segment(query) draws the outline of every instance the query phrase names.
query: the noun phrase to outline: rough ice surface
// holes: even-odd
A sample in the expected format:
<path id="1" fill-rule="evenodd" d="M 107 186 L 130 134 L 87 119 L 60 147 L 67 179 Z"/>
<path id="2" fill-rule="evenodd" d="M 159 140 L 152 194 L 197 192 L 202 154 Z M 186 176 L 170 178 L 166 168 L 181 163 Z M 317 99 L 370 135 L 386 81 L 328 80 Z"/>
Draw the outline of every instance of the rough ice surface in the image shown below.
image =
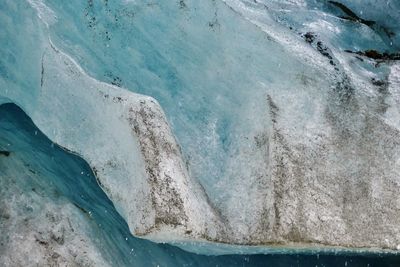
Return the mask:
<path id="1" fill-rule="evenodd" d="M 159 242 L 173 242 L 188 250 L 207 253 L 219 253 L 216 243 L 246 246 L 256 245 L 266 252 L 272 248 L 397 250 L 400 246 L 400 113 L 400 54 L 400 7 L 398 1 L 276 1 L 270 0 L 140 1 L 64 1 L 38 0 L 17 1 L 5 0 L 0 3 L 0 57 L 0 103 L 12 102 L 22 108 L 44 134 L 54 142 L 86 160 L 96 176 L 97 182 L 127 223 L 132 234 Z M 226 246 L 220 253 L 234 252 L 243 248 Z M 65 207 L 67 218 L 77 211 Z M 58 207 L 71 204 L 57 202 Z"/>
<path id="2" fill-rule="evenodd" d="M 36 127 L 23 111 L 14 105 L 9 104 L 0 106 L 0 178 L 0 265 L 5 267 L 24 266 L 185 266 L 248 266 L 261 265 L 265 258 L 257 259 L 250 256 L 230 256 L 210 257 L 188 253 L 171 246 L 158 244 L 136 238 L 131 235 L 127 224 L 116 210 L 111 202 L 97 184 L 96 179 L 87 163 L 77 156 L 72 155 L 53 143 Z M 270 263 L 279 264 L 282 258 L 269 258 Z M 304 264 L 317 261 L 309 257 L 305 257 Z M 292 263 L 300 261 L 294 256 L 286 260 Z M 338 262 L 349 261 L 352 257 L 341 257 Z"/>
<path id="3" fill-rule="evenodd" d="M 14 105 L 8 104 L 0 107 L 0 166 L 2 171 L 0 175 L 0 266 L 168 266 L 263 266 L 267 263 L 273 266 L 313 266 L 321 264 L 328 266 L 344 266 L 347 262 L 354 266 L 395 266 L 400 262 L 396 255 L 367 256 L 323 254 L 316 247 L 314 256 L 305 251 L 300 254 L 290 254 L 300 250 L 290 251 L 284 248 L 273 251 L 282 255 L 246 255 L 206 256 L 189 253 L 168 245 L 157 244 L 131 236 L 128 226 L 101 189 L 97 185 L 96 178 L 88 165 L 80 158 L 67 152 L 46 138 L 24 113 Z M 230 248 L 225 245 L 204 245 L 200 247 L 203 252 L 209 254 L 226 253 Z M 264 252 L 266 248 L 241 247 L 242 253 L 251 253 Z M 198 246 L 188 248 L 200 251 Z"/>

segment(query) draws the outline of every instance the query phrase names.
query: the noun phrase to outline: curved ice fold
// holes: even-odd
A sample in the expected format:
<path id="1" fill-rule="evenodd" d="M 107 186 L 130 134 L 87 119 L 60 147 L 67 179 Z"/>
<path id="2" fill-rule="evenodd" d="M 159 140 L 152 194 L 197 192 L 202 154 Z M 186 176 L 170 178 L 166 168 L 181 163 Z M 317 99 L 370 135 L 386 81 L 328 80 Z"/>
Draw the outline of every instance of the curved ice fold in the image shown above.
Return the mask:
<path id="1" fill-rule="evenodd" d="M 398 66 L 382 54 L 396 52 L 397 38 L 383 39 L 381 30 L 366 25 L 365 21 L 374 19 L 389 28 L 374 12 L 365 16 L 356 10 L 358 19 L 341 18 L 337 6 L 311 1 L 188 1 L 139 4 L 135 2 L 55 4 L 51 1 L 32 1 L 31 5 L 39 10 L 37 15 L 25 2 L 6 1 L 1 16 L 8 42 L 1 50 L 5 62 L 1 62 L 0 96 L 21 106 L 49 138 L 86 159 L 96 174 L 99 183 L 128 223 L 133 234 L 160 241 L 201 240 L 247 245 L 376 247 L 394 249 L 400 244 L 400 201 L 397 193 L 400 188 L 398 167 L 400 140 L 398 121 Z M 120 85 L 156 97 L 162 104 L 183 151 L 177 143 L 160 105 L 153 98 L 126 91 Z M 12 15 L 23 17 L 15 25 L 10 23 Z M 24 33 L 23 42 L 13 31 Z M 76 10 L 82 11 L 83 17 L 75 17 Z M 355 32 L 361 37 L 357 40 L 350 36 Z M 399 19 L 396 13 L 390 13 L 393 20 Z M 43 17 L 54 12 L 50 21 Z M 384 47 L 386 51 L 372 51 Z"/>
<path id="2" fill-rule="evenodd" d="M 207 229 L 218 225 L 218 217 L 208 205 L 205 195 L 196 186 L 196 182 L 188 180 L 186 167 L 182 160 L 181 152 L 172 135 L 164 114 L 156 101 L 152 98 L 132 93 L 111 85 L 99 82 L 89 77 L 77 66 L 73 60 L 55 48 L 52 44 L 44 51 L 43 62 L 44 67 L 38 107 L 30 114 L 37 125 L 56 143 L 83 156 L 91 166 L 98 179 L 99 183 L 125 218 L 134 234 L 139 235 L 166 231 L 164 227 L 174 226 L 177 236 L 188 230 L 196 236 L 204 235 L 216 237 L 218 233 L 201 232 Z M 60 109 L 69 114 L 74 114 L 63 120 L 52 110 Z"/>
<path id="3" fill-rule="evenodd" d="M 24 88 L 18 87 L 11 92 L 7 89 L 3 91 L 3 95 L 10 96 L 10 100 L 21 105 L 43 132 L 56 143 L 84 157 L 89 163 L 97 177 L 100 185 L 113 202 L 118 210 L 127 221 L 133 234 L 141 236 L 162 232 L 153 239 L 167 240 L 175 239 L 189 232 L 194 237 L 206 236 L 211 239 L 219 240 L 225 230 L 216 228 L 221 226 L 220 218 L 209 205 L 207 198 L 200 185 L 189 179 L 179 148 L 170 130 L 164 114 L 159 105 L 153 98 L 129 92 L 121 88 L 98 81 L 88 76 L 71 58 L 61 51 L 49 40 L 42 40 L 40 51 L 40 68 L 33 82 L 34 93 L 31 99 L 24 97 Z M 61 118 L 58 110 L 67 115 Z M 6 85 L 2 88 L 7 88 L 11 85 Z"/>

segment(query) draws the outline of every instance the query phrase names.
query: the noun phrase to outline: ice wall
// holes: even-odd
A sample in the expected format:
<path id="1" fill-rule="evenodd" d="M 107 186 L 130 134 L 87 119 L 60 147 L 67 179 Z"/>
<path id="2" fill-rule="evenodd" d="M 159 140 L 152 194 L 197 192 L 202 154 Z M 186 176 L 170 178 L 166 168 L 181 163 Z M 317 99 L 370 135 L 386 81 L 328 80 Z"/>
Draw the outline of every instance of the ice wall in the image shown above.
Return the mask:
<path id="1" fill-rule="evenodd" d="M 6 26 L 2 32 L 0 100 L 18 103 L 51 140 L 80 155 L 90 164 L 101 186 L 129 225 L 132 233 L 159 241 L 204 240 L 246 245 L 373 247 L 396 249 L 400 243 L 399 169 L 398 93 L 397 40 L 398 5 L 394 1 L 385 3 L 391 10 L 386 21 L 381 15 L 382 5 L 376 2 L 288 1 L 164 1 L 156 2 L 116 1 L 6 1 L 1 4 L 1 24 Z"/>

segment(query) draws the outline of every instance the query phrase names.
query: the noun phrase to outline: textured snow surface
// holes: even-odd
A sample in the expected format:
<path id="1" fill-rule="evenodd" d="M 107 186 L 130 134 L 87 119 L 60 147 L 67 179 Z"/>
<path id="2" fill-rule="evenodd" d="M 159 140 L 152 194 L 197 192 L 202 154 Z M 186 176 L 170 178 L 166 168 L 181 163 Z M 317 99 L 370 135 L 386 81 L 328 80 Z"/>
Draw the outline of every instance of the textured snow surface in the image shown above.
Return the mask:
<path id="1" fill-rule="evenodd" d="M 397 249 L 400 243 L 400 145 L 399 111 L 400 91 L 399 43 L 400 7 L 396 1 L 260 1 L 233 0 L 217 1 L 62 1 L 39 0 L 19 1 L 4 0 L 0 5 L 1 40 L 0 83 L 0 103 L 12 102 L 20 106 L 51 141 L 83 157 L 91 167 L 99 184 L 128 224 L 132 234 L 160 242 L 203 241 L 243 245 L 295 247 L 343 247 L 367 249 Z"/>

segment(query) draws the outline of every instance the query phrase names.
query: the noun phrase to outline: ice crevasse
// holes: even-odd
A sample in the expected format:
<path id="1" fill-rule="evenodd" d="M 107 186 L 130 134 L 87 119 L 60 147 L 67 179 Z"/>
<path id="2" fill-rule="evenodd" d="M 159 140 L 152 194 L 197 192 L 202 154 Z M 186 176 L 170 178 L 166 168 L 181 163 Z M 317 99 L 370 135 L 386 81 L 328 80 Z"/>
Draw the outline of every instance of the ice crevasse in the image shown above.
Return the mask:
<path id="1" fill-rule="evenodd" d="M 204 242 L 248 246 L 297 248 L 318 247 L 361 249 L 400 249 L 400 92 L 399 37 L 400 7 L 397 1 L 263 1 L 230 0 L 182 1 L 62 1 L 40 0 L 14 1 L 6 0 L 0 3 L 0 103 L 15 103 L 24 110 L 42 132 L 55 143 L 85 159 L 96 176 L 97 182 L 127 223 L 133 235 L 159 242 Z"/>

